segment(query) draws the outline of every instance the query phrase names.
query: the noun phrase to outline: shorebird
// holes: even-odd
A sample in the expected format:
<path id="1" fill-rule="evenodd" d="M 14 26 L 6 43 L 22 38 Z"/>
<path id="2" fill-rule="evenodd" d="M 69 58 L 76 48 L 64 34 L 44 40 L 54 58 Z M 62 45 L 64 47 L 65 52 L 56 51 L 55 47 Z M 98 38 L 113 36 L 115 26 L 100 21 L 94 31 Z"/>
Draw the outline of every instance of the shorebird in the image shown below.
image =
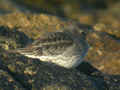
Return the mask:
<path id="1" fill-rule="evenodd" d="M 67 68 L 74 68 L 78 66 L 83 60 L 84 62 L 84 56 L 87 54 L 89 46 L 88 45 L 87 41 L 86 41 L 84 32 L 82 30 L 78 30 L 71 27 L 68 28 L 70 29 L 66 29 L 62 32 L 60 31 L 54 32 L 49 32 L 45 34 L 46 35 L 40 37 L 40 38 L 36 40 L 31 44 L 27 46 L 24 48 L 22 48 L 15 50 L 14 51 L 30 58 L 35 58 L 41 60 L 39 61 L 43 61 L 56 64 L 57 65 Z"/>

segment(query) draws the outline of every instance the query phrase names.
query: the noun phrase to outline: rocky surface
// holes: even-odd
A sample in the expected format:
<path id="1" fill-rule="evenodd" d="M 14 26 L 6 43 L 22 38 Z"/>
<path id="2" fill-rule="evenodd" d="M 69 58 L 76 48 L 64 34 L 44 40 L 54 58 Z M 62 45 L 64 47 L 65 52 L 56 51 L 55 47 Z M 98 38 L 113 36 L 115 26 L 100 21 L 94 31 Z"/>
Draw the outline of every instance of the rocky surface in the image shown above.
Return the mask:
<path id="1" fill-rule="evenodd" d="M 16 82 L 17 82 L 27 90 L 61 90 L 80 90 L 84 89 L 91 90 L 97 90 L 97 88 L 94 84 L 96 83 L 92 81 L 90 77 L 85 75 L 86 74 L 79 73 L 78 71 L 74 70 L 68 70 L 64 68 L 58 66 L 52 65 L 54 66 L 48 64 L 44 62 L 41 62 L 38 60 L 33 59 L 33 60 L 17 54 L 13 54 L 5 52 L 1 50 L 2 53 L 0 54 L 1 62 L 0 68 L 3 70 L 4 70 L 8 73 L 5 73 L 1 71 L 2 75 L 0 73 L 1 77 L 1 80 L 5 80 L 3 79 L 8 77 L 5 76 L 11 75 L 14 78 L 13 81 L 16 80 Z M 6 80 L 7 84 L 10 81 L 12 82 L 11 78 L 9 79 L 11 80 Z M 13 83 L 11 84 L 15 85 L 13 87 L 14 87 L 17 85 Z M 12 86 L 10 87 L 11 89 L 12 87 Z M 15 90 L 17 90 L 16 88 Z M 5 78 L 2 78 L 3 77 Z"/>
<path id="2" fill-rule="evenodd" d="M 29 59 L 23 56 L 16 54 L 6 52 L 10 49 L 14 49 L 16 48 L 23 47 L 36 38 L 34 38 L 34 34 L 33 36 L 25 31 L 29 30 L 29 27 L 27 27 L 28 29 L 24 29 L 27 28 L 23 26 L 23 28 L 16 28 L 16 25 L 15 27 L 13 22 L 12 24 L 13 19 L 11 22 L 11 23 L 13 26 L 10 27 L 9 25 L 3 25 L 3 23 L 0 24 L 2 25 L 0 28 L 0 37 L 4 39 L 0 39 L 1 43 L 0 60 L 1 71 L 2 70 L 6 72 L 5 74 L 9 76 L 9 75 L 13 77 L 15 81 L 19 83 L 23 88 L 30 90 L 40 90 L 38 89 L 53 90 L 57 89 L 66 90 L 82 90 L 83 88 L 89 90 L 99 90 L 99 88 L 104 90 L 109 89 L 114 90 L 116 87 L 116 90 L 119 90 L 119 75 L 117 78 L 116 76 L 112 77 L 108 75 L 107 76 L 103 74 L 96 69 L 92 71 L 93 70 L 91 69 L 95 67 L 88 67 L 89 65 L 82 64 L 77 70 L 68 70 L 64 68 L 56 66 L 50 66 L 46 63 L 38 61 L 40 60 L 35 60 Z M 93 61 L 90 63 L 96 66 L 96 68 L 103 65 L 104 64 L 104 60 L 102 61 Z M 91 40 L 89 38 L 88 40 L 91 46 L 95 46 L 92 40 L 94 41 L 92 38 L 93 36 L 94 40 L 95 38 L 93 34 L 88 34 L 88 37 L 91 37 Z M 35 35 L 36 35 L 42 31 L 36 30 Z M 90 60 L 89 52 L 87 58 Z M 91 57 L 91 60 L 95 60 L 94 57 Z M 32 32 L 32 28 L 30 27 L 30 32 Z M 97 33 L 97 35 L 101 35 L 101 33 Z M 10 14 L 10 16 L 14 15 L 14 13 L 12 14 Z M 9 81 L 5 81 L 8 83 L 9 83 Z M 18 14 L 22 14 L 20 13 L 15 13 Z M 56 27 L 53 28 L 55 28 L 54 30 L 56 30 Z M 92 50 L 96 50 L 98 49 L 94 49 Z M 100 69 L 102 72 L 104 71 Z M 48 29 L 51 31 L 53 31 L 52 30 Z M 95 40 L 98 41 L 101 41 L 99 40 Z M 6 50 L 8 50 L 7 51 L 3 51 Z M 118 71 L 115 72 L 118 73 Z M 0 79 L 3 80 L 3 78 Z M 13 86 L 9 87 L 12 88 L 12 87 Z M 22 43 L 21 41 L 22 38 Z M 110 84 L 110 88 L 109 86 Z"/>
<path id="3" fill-rule="evenodd" d="M 88 56 L 87 55 L 86 59 L 91 62 L 93 66 L 94 66 L 101 71 L 108 74 L 119 75 L 120 73 L 120 49 L 119 45 L 120 47 L 120 42 L 113 37 L 111 37 L 113 36 L 109 34 L 104 32 L 105 33 L 101 32 L 96 32 L 98 33 L 93 33 L 88 35 L 88 39 L 89 43 L 91 46 L 90 51 L 89 49 Z"/>
<path id="4" fill-rule="evenodd" d="M 85 90 L 83 89 L 90 90 L 120 90 L 120 54 L 119 56 L 120 50 L 120 42 L 119 17 L 119 13 L 115 12 L 114 11 L 114 7 L 108 11 L 104 11 L 103 15 L 103 11 L 98 13 L 97 16 L 96 24 L 89 27 L 88 25 L 80 25 L 77 21 L 77 25 L 76 26 L 75 21 L 70 20 L 51 15 L 46 14 L 42 14 L 22 13 L 12 8 L 11 7 L 9 11 L 8 8 L 4 8 L 4 4 L 0 9 L 4 10 L 1 12 L 0 10 L 0 89 L 7 90 Z M 75 27 L 79 27 L 86 30 L 87 29 L 93 28 L 92 32 L 87 33 L 87 38 L 88 42 L 90 45 L 90 49 L 87 56 L 85 58 L 86 62 L 82 63 L 77 69 L 70 69 L 70 70 L 54 65 L 50 65 L 50 66 L 46 63 L 35 59 L 31 59 L 20 55 L 15 53 L 13 53 L 7 52 L 11 49 L 14 49 L 22 47 L 26 47 L 25 46 L 41 36 L 43 33 L 55 31 L 63 29 L 68 26 L 69 22 L 71 25 L 75 25 Z M 84 18 L 81 20 L 89 20 Z M 89 18 L 93 20 L 94 22 L 94 18 Z M 5 13 L 2 12 L 4 11 Z"/>
<path id="5" fill-rule="evenodd" d="M 25 90 L 25 89 L 20 83 L 16 81 L 14 77 L 7 72 L 9 71 L 5 71 L 2 69 L 0 69 L 0 89 L 3 90 Z"/>

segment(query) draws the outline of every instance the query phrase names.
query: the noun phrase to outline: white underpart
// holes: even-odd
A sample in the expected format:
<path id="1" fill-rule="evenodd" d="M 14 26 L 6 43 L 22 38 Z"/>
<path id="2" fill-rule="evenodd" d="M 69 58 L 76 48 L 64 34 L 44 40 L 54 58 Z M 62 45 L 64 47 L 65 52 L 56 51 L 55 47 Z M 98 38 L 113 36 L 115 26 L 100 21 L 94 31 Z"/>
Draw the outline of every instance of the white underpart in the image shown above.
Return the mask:
<path id="1" fill-rule="evenodd" d="M 75 50 L 76 46 L 74 44 L 73 46 L 68 48 L 67 50 L 63 51 L 63 54 L 59 55 L 54 55 L 40 56 L 31 55 L 23 53 L 24 55 L 31 58 L 35 58 L 40 60 L 43 61 L 54 63 L 60 66 L 67 68 L 72 68 L 76 67 L 83 61 L 83 57 L 79 51 Z"/>
<path id="2" fill-rule="evenodd" d="M 62 55 L 52 56 L 38 56 L 30 55 L 26 55 L 27 57 L 39 59 L 40 61 L 44 61 L 54 63 L 60 66 L 67 68 L 73 68 L 77 66 L 83 61 L 82 58 L 78 57 L 80 58 L 75 57 L 77 56 L 67 57 L 68 56 L 64 57 Z"/>

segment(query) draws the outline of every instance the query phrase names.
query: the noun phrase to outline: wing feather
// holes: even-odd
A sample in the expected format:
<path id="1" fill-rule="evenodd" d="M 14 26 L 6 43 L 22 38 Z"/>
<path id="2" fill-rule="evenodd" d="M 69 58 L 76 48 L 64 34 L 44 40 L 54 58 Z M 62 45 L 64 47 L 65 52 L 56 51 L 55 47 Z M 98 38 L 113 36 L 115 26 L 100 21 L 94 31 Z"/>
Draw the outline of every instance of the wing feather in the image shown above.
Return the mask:
<path id="1" fill-rule="evenodd" d="M 37 55 L 41 56 L 44 55 L 44 56 L 51 55 L 57 55 L 61 54 L 69 47 L 73 44 L 73 40 L 72 40 L 71 36 L 68 35 L 70 34 L 63 32 L 50 32 L 46 33 L 46 34 L 35 41 L 30 45 L 24 48 L 19 49 L 16 51 L 22 54 Z"/>

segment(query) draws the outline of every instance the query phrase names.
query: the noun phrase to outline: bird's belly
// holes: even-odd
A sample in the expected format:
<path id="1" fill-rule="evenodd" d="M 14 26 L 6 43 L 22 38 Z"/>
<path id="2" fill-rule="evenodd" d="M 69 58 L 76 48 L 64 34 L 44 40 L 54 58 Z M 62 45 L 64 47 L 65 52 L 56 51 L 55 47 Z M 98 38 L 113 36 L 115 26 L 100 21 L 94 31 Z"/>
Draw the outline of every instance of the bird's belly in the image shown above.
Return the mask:
<path id="1" fill-rule="evenodd" d="M 53 63 L 60 66 L 67 68 L 73 68 L 77 66 L 83 61 L 82 58 L 74 56 L 69 57 L 61 55 L 51 56 L 36 56 L 32 55 L 34 56 L 30 55 L 26 55 L 27 57 L 39 59 L 41 61 L 43 61 Z"/>

